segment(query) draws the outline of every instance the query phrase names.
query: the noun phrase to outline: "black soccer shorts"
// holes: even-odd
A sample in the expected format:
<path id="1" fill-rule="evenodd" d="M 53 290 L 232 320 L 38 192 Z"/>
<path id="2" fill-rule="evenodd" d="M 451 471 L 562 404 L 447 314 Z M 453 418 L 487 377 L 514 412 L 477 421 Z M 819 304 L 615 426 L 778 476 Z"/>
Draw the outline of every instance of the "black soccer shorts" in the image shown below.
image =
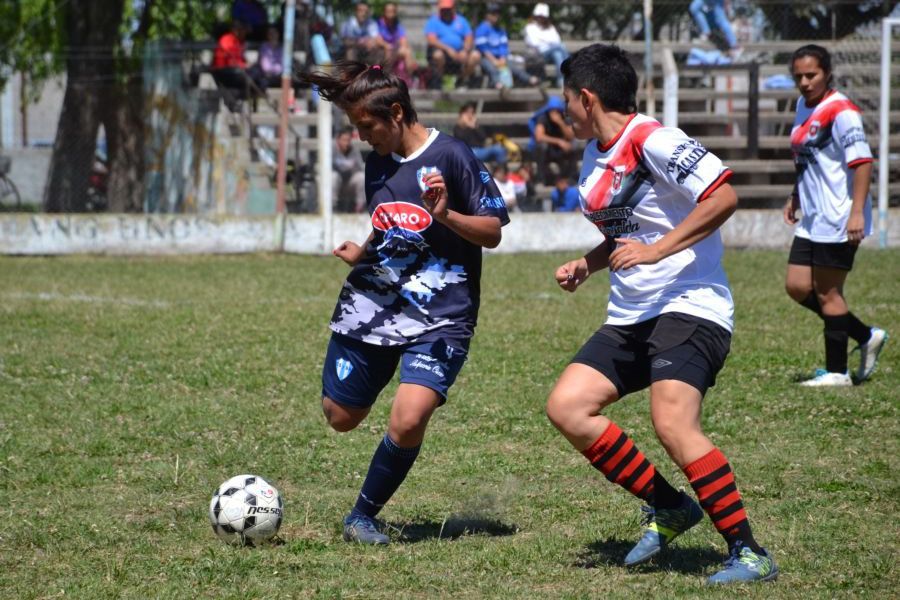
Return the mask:
<path id="1" fill-rule="evenodd" d="M 671 379 L 687 383 L 705 395 L 708 388 L 715 385 L 716 376 L 722 367 L 730 349 L 731 333 L 714 322 L 687 314 L 672 312 L 636 324 L 621 326 L 605 324 L 588 340 L 571 361 L 592 367 L 604 375 L 616 386 L 620 398 L 627 394 L 646 388 L 653 382 Z"/>

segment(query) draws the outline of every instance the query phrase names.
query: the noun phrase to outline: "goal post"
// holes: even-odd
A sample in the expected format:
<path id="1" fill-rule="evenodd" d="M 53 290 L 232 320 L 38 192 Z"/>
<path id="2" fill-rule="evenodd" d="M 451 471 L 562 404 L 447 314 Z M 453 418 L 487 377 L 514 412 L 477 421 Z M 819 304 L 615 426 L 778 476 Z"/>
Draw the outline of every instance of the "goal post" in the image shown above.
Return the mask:
<path id="1" fill-rule="evenodd" d="M 894 27 L 900 26 L 900 18 L 885 18 L 882 22 L 882 35 L 879 118 L 878 217 L 879 245 L 882 249 L 888 246 L 887 232 L 887 223 L 889 198 L 890 146 L 889 142 L 890 132 L 890 124 L 889 120 L 890 112 L 891 72 L 891 44 Z"/>

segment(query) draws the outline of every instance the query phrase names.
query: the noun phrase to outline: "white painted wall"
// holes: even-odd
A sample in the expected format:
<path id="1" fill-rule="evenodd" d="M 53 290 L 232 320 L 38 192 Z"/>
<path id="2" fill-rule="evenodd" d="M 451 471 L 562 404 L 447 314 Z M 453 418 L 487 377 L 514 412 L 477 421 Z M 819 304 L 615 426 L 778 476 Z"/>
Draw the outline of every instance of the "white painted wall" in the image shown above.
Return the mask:
<path id="1" fill-rule="evenodd" d="M 278 220 L 274 217 L 208 217 L 192 215 L 60 215 L 12 213 L 0 215 L 0 254 L 22 255 L 95 254 L 140 255 L 277 252 Z M 584 251 L 599 243 L 602 236 L 578 213 L 514 213 L 510 224 L 504 228 L 503 243 L 494 252 Z M 723 239 L 728 247 L 788 248 L 793 229 L 783 224 L 780 210 L 741 210 L 726 223 L 722 230 Z M 284 250 L 289 253 L 328 254 L 333 248 L 324 246 L 324 220 L 319 216 L 291 215 L 285 219 Z M 368 236 L 371 225 L 366 215 L 335 215 L 333 223 L 334 244 L 346 240 L 361 242 Z M 900 246 L 900 209 L 892 209 L 889 221 L 888 246 Z M 869 247 L 877 247 L 877 240 L 872 237 L 864 243 Z"/>

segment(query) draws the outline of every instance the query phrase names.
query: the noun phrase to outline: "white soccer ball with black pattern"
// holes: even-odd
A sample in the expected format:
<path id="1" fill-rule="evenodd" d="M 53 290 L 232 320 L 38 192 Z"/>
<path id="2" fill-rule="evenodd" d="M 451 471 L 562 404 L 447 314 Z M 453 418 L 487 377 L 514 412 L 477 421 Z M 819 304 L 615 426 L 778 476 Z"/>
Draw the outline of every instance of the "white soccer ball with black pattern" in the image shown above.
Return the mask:
<path id="1" fill-rule="evenodd" d="M 233 477 L 221 484 L 213 495 L 210 503 L 209 516 L 212 527 L 218 537 L 228 543 L 233 544 L 254 546 L 269 540 L 276 535 L 281 525 L 284 511 L 282 498 L 277 489 L 263 478 L 255 475 L 248 474 Z"/>

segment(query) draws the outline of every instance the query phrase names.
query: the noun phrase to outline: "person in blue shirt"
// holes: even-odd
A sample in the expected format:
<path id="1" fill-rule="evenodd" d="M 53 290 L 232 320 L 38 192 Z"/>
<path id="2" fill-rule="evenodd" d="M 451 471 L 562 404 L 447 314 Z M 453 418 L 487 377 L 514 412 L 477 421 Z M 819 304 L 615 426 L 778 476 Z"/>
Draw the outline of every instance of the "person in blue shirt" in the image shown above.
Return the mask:
<path id="1" fill-rule="evenodd" d="M 557 178 L 555 186 L 551 193 L 551 204 L 553 212 L 572 212 L 580 209 L 579 191 L 576 187 L 572 187 L 568 176 L 560 174 Z"/>
<path id="2" fill-rule="evenodd" d="M 357 428 L 399 366 L 400 378 L 386 433 L 377 447 L 353 509 L 344 520 L 343 539 L 366 544 L 386 544 L 390 541 L 374 518 L 403 481 L 419 453 L 431 414 L 446 401 L 448 392 L 466 360 L 479 309 L 483 247 L 495 248 L 501 240 L 501 227 L 510 221 L 500 193 L 484 166 L 464 143 L 419 123 L 405 82 L 377 65 L 370 67 L 358 62 L 338 62 L 330 74 L 318 72 L 302 74 L 301 79 L 317 87 L 321 96 L 341 108 L 372 150 L 365 164 L 365 189 L 372 230 L 363 244 L 345 240 L 332 252 L 352 268 L 342 287 L 329 327 L 332 331 L 323 366 L 322 406 L 328 424 L 339 433 Z"/>
<path id="3" fill-rule="evenodd" d="M 439 86 L 444 74 L 459 74 L 458 82 L 461 86 L 465 86 L 480 62 L 481 54 L 474 47 L 474 39 L 471 27 L 467 19 L 456 12 L 454 0 L 437 0 L 438 13 L 431 16 L 426 23 L 424 30 L 426 37 L 428 62 L 433 70 L 432 87 Z"/>
<path id="4" fill-rule="evenodd" d="M 485 20 L 476 28 L 474 35 L 475 48 L 482 54 L 480 63 L 483 71 L 487 75 L 491 86 L 500 89 L 512 86 L 514 80 L 526 86 L 538 86 L 539 78 L 528 74 L 523 67 L 510 60 L 508 45 L 508 35 L 499 23 L 501 8 L 498 3 L 489 3 L 486 8 Z"/>

